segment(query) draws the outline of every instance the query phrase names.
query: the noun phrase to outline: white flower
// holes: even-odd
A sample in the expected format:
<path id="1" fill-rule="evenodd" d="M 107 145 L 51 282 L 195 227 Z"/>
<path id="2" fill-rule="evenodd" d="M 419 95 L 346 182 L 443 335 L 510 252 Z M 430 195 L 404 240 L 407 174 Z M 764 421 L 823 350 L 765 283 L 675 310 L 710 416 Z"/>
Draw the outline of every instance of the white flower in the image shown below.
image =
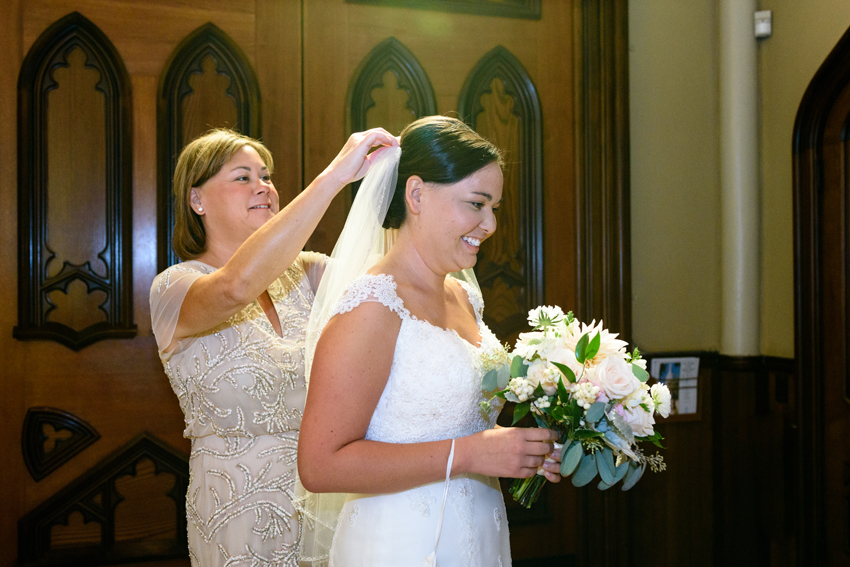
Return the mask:
<path id="1" fill-rule="evenodd" d="M 632 363 L 638 366 L 644 370 L 648 369 L 647 368 L 647 363 L 646 359 L 639 359 L 637 360 L 633 360 Z"/>
<path id="2" fill-rule="evenodd" d="M 654 423 L 653 412 L 645 410 L 640 405 L 632 409 L 624 409 L 624 419 L 631 427 L 636 436 L 644 437 L 653 435 L 654 431 L 652 427 Z"/>
<path id="3" fill-rule="evenodd" d="M 599 387 L 589 382 L 582 382 L 575 386 L 573 390 L 573 396 L 579 406 L 580 406 L 586 410 L 590 408 L 591 405 L 597 401 L 597 394 L 601 391 Z"/>
<path id="4" fill-rule="evenodd" d="M 535 388 L 540 385 L 548 397 L 556 394 L 558 381 L 561 375 L 558 369 L 544 360 L 538 359 L 530 364 L 527 373 L 526 380 Z"/>
<path id="5" fill-rule="evenodd" d="M 540 306 L 529 311 L 528 317 L 528 321 L 531 326 L 535 328 L 539 326 L 547 327 L 555 324 L 563 320 L 565 316 L 561 308 L 557 306 Z"/>
<path id="6" fill-rule="evenodd" d="M 615 356 L 623 359 L 627 356 L 626 347 L 629 345 L 624 341 L 617 339 L 618 334 L 610 332 L 602 326 L 602 320 L 597 325 L 594 320 L 589 326 L 583 323 L 571 325 L 567 328 L 568 333 L 564 338 L 564 347 L 575 350 L 576 346 L 583 335 L 589 334 L 589 339 L 592 339 L 594 335 L 598 333 L 600 338 L 600 345 L 597 353 L 592 360 L 587 361 L 588 366 L 593 366 L 598 364 L 608 357 Z"/>
<path id="7" fill-rule="evenodd" d="M 641 382 L 635 377 L 630 366 L 626 363 L 624 359 L 619 357 L 609 357 L 604 359 L 594 370 L 592 377 L 593 382 L 601 387 L 607 396 L 612 400 L 625 398 L 640 388 Z"/>
<path id="8" fill-rule="evenodd" d="M 646 407 L 652 409 L 654 405 L 649 393 L 649 386 L 645 383 L 640 383 L 639 388 L 621 400 L 624 408 L 634 408 L 642 404 Z"/>
<path id="9" fill-rule="evenodd" d="M 551 350 L 547 355 L 547 360 L 564 365 L 570 368 L 578 379 L 582 376 L 583 365 L 578 362 L 575 356 L 574 350 L 563 346 L 559 346 Z M 566 384 L 566 379 L 563 380 Z"/>
<path id="10" fill-rule="evenodd" d="M 651 388 L 651 396 L 655 410 L 658 413 L 664 418 L 668 418 L 671 407 L 671 395 L 668 387 L 664 384 L 656 383 Z"/>

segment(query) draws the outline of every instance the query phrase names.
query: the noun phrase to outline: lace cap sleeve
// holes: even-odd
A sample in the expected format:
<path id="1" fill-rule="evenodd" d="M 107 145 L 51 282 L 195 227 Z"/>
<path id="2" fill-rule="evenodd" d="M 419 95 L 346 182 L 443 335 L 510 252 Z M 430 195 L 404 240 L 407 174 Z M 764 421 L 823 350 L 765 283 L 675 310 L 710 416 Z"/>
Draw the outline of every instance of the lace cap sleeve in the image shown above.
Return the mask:
<path id="1" fill-rule="evenodd" d="M 465 281 L 458 279 L 457 281 L 467 293 L 469 301 L 472 306 L 476 316 L 476 319 L 480 322 L 483 318 L 484 303 L 482 294 L 478 288 Z"/>
<path id="2" fill-rule="evenodd" d="M 409 311 L 404 307 L 403 302 L 396 292 L 397 285 L 392 276 L 388 274 L 365 274 L 352 282 L 330 313 L 330 317 L 343 313 L 349 312 L 364 302 L 377 302 L 384 305 L 404 319 L 411 318 Z"/>
<path id="3" fill-rule="evenodd" d="M 166 360 L 171 354 L 164 351 L 172 342 L 182 304 L 191 285 L 199 278 L 207 273 L 201 265 L 182 263 L 170 267 L 161 273 L 154 279 L 150 292 L 150 304 L 152 327 L 157 343 L 160 357 Z"/>

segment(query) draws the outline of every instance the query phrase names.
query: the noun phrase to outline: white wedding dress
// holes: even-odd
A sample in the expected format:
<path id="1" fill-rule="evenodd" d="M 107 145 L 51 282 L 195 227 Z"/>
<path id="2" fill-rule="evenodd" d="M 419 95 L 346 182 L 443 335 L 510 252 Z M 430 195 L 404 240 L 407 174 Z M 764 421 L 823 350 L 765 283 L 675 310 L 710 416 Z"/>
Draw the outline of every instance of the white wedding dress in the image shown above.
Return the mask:
<path id="1" fill-rule="evenodd" d="M 410 314 L 397 294 L 393 276 L 366 274 L 353 281 L 331 314 L 349 312 L 365 301 L 380 302 L 402 319 L 388 381 L 372 417 L 365 439 L 390 443 L 411 443 L 460 438 L 494 427 L 501 406 L 495 405 L 487 415 L 477 405 L 486 398 L 481 387 L 484 360 L 500 348 L 499 342 L 482 321 L 483 301 L 478 290 L 462 281 L 474 310 L 481 338 L 481 345 L 476 347 L 463 339 L 455 332 L 437 327 Z M 435 538 L 446 482 L 439 481 L 396 493 L 375 495 L 349 494 L 342 510 L 330 553 L 330 567 L 421 567 L 424 558 L 434 551 Z M 497 479 L 473 474 L 461 474 L 450 478 L 441 532 L 435 557 L 440 567 L 480 566 L 485 567 L 507 567 L 511 565 L 508 527 L 504 502 Z"/>

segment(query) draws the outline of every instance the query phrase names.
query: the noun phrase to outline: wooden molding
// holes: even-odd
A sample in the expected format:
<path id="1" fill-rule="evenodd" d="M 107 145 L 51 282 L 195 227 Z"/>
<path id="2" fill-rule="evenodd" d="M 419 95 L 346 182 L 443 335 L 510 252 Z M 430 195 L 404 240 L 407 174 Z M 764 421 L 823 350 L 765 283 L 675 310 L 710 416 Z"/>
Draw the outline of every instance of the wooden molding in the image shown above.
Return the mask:
<path id="1" fill-rule="evenodd" d="M 531 19 L 541 19 L 541 13 L 540 0 L 512 0 L 496 2 L 492 0 L 345 0 L 350 4 L 364 4 L 378 6 L 410 8 L 472 14 Z"/>
<path id="2" fill-rule="evenodd" d="M 99 439 L 100 435 L 90 424 L 70 412 L 48 407 L 33 407 L 28 409 L 23 425 L 21 442 L 24 461 L 29 472 L 33 479 L 38 482 Z M 53 451 L 45 452 L 43 443 L 48 439 L 43 430 L 45 424 L 57 431 L 70 431 L 70 437 L 57 442 Z"/>
<path id="3" fill-rule="evenodd" d="M 488 296 L 500 281 L 505 288 L 520 287 L 522 291 L 512 313 L 502 320 L 488 320 L 487 322 L 498 336 L 509 337 L 527 328 L 527 312 L 544 302 L 543 230 L 543 120 L 537 91 L 529 75 L 519 60 L 503 46 L 498 46 L 482 57 L 469 74 L 459 95 L 458 110 L 461 118 L 473 129 L 477 129 L 477 117 L 485 111 L 481 101 L 484 94 L 492 94 L 491 85 L 496 78 L 504 85 L 504 94 L 513 100 L 512 113 L 518 119 L 519 133 L 519 146 L 508 159 L 518 167 L 519 212 L 517 242 L 521 243 L 521 249 L 508 251 L 515 255 L 499 266 L 494 262 L 478 262 L 475 270 L 487 303 L 493 305 Z M 510 267 L 515 263 L 523 265 L 520 271 Z M 505 233 L 497 233 L 494 238 L 505 238 Z"/>
<path id="4" fill-rule="evenodd" d="M 189 478 L 188 457 L 150 434 L 144 432 L 103 460 L 97 465 L 21 518 L 18 527 L 18 565 L 59 566 L 86 565 L 100 565 L 187 557 L 185 499 Z M 116 488 L 116 480 L 124 476 L 136 476 L 136 465 L 143 459 L 152 460 L 157 473 L 169 473 L 175 477 L 174 485 L 165 496 L 175 500 L 176 528 L 173 538 L 160 540 L 115 542 L 115 509 L 124 498 Z M 69 516 L 74 512 L 82 514 L 85 523 L 94 522 L 100 525 L 100 544 L 57 550 L 50 549 L 51 531 L 54 526 L 68 523 Z"/>
<path id="5" fill-rule="evenodd" d="M 629 151 L 628 20 L 627 1 L 584 0 L 576 3 L 575 34 L 576 47 L 575 82 L 576 198 L 578 303 L 577 316 L 582 320 L 603 320 L 607 328 L 617 331 L 624 340 L 631 340 L 630 216 L 629 182 L 630 178 Z"/>
<path id="6" fill-rule="evenodd" d="M 130 82 L 121 57 L 101 30 L 77 11 L 59 20 L 41 34 L 25 57 L 18 82 L 18 243 L 19 321 L 12 334 L 19 340 L 54 340 L 74 350 L 78 350 L 98 340 L 109 338 L 129 338 L 136 335 L 136 327 L 133 323 L 132 282 L 132 130 Z M 48 151 L 47 96 L 57 85 L 52 75 L 58 68 L 68 67 L 67 56 L 78 47 L 86 56 L 86 67 L 101 73 L 96 89 L 104 98 L 106 136 L 103 151 L 105 159 L 105 209 L 106 245 L 97 255 L 107 271 L 101 274 L 87 261 L 79 265 L 65 261 L 57 274 L 48 277 L 47 264 L 57 255 L 48 242 Z M 106 319 L 79 330 L 47 319 L 54 306 L 48 297 L 51 292 L 61 291 L 67 294 L 69 285 L 78 280 L 84 283 L 88 292 L 104 292 L 106 299 L 99 307 Z"/>
<path id="7" fill-rule="evenodd" d="M 824 195 L 824 137 L 831 111 L 836 104 L 839 96 L 850 84 L 850 30 L 839 41 L 810 82 L 798 109 L 793 134 L 795 323 L 796 372 L 800 378 L 797 382 L 797 416 L 795 509 L 798 557 L 798 565 L 826 564 L 825 482 L 824 377 L 823 329 L 827 319 L 824 315 L 823 249 Z M 846 123 L 840 137 L 846 142 L 848 138 Z M 845 387 L 845 396 L 850 395 L 850 382 Z"/>
<path id="8" fill-rule="evenodd" d="M 236 43 L 223 31 L 212 23 L 207 23 L 189 34 L 175 49 L 164 66 L 164 71 L 160 81 L 157 111 L 158 185 L 158 272 L 180 261 L 171 248 L 174 222 L 173 177 L 177 159 L 182 149 L 190 140 L 184 139 L 183 130 L 184 119 L 182 105 L 185 98 L 193 93 L 189 80 L 191 76 L 203 73 L 202 62 L 209 57 L 214 61 L 216 74 L 226 77 L 231 81 L 226 93 L 234 102 L 236 109 L 236 124 L 229 126 L 250 137 L 259 138 L 261 134 L 261 98 L 257 77 L 246 56 Z M 210 128 L 224 125 L 211 123 Z"/>

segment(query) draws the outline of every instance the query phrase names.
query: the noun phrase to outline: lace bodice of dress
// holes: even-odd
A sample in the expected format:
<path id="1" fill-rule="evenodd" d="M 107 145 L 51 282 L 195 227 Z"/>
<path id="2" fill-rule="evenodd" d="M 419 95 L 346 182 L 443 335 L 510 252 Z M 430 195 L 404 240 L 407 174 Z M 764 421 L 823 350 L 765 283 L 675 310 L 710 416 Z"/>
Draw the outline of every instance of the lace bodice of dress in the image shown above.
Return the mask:
<path id="1" fill-rule="evenodd" d="M 476 347 L 460 337 L 456 332 L 437 327 L 426 321 L 418 319 L 409 312 L 396 292 L 396 284 L 391 275 L 384 274 L 374 275 L 367 274 L 353 281 L 332 314 L 349 312 L 365 301 L 379 302 L 397 314 L 402 320 L 388 381 L 373 415 L 365 438 L 384 442 L 411 443 L 461 437 L 494 427 L 501 406 L 496 403 L 489 413 L 484 413 L 477 404 L 486 398 L 481 387 L 485 360 L 502 346 L 482 321 L 483 301 L 477 289 L 459 280 L 466 291 L 474 310 L 482 344 Z"/>

